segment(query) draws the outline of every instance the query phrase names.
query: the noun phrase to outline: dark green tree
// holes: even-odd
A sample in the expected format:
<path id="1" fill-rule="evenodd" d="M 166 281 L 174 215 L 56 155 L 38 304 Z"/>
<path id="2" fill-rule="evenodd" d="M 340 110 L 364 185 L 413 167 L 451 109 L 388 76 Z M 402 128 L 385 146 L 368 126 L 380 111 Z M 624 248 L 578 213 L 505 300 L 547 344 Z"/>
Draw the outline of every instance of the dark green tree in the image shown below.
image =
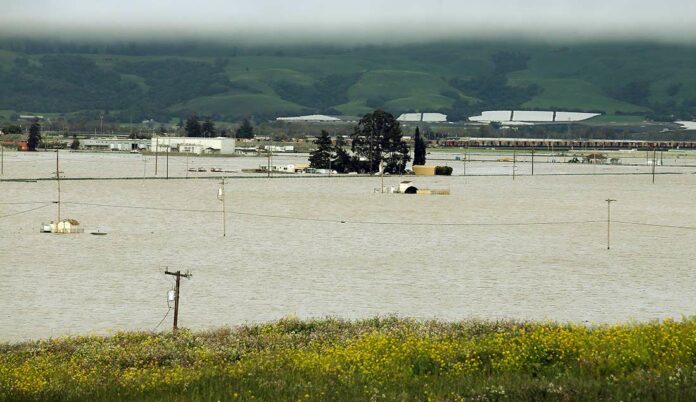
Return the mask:
<path id="1" fill-rule="evenodd" d="M 336 141 L 334 148 L 335 157 L 331 167 L 339 173 L 348 173 L 354 170 L 353 161 L 350 154 L 346 151 L 345 147 L 346 145 L 345 141 L 341 135 L 338 135 Z"/>
<path id="2" fill-rule="evenodd" d="M 22 134 L 22 132 L 23 132 L 21 127 L 17 125 L 10 125 L 1 130 L 6 134 Z"/>
<path id="3" fill-rule="evenodd" d="M 419 127 L 416 128 L 414 139 L 414 154 L 413 165 L 425 165 L 426 161 L 426 145 L 425 141 L 421 136 Z"/>
<path id="4" fill-rule="evenodd" d="M 352 136 L 352 150 L 358 160 L 366 160 L 366 170 L 371 173 L 379 171 L 381 162 L 386 161 L 385 171 L 391 173 L 403 173 L 406 164 L 410 159 L 408 146 L 402 139 L 402 134 L 400 124 L 390 113 L 378 109 L 362 118 L 354 129 Z"/>
<path id="5" fill-rule="evenodd" d="M 245 118 L 242 123 L 240 127 L 236 130 L 235 134 L 236 138 L 250 139 L 254 138 L 254 131 L 253 127 L 248 119 Z"/>
<path id="6" fill-rule="evenodd" d="M 78 150 L 80 147 L 80 142 L 74 134 L 73 139 L 73 140 L 70 146 L 71 149 L 74 150 Z"/>
<path id="7" fill-rule="evenodd" d="M 322 130 L 320 136 L 313 143 L 318 147 L 311 152 L 309 157 L 310 167 L 318 169 L 327 169 L 332 167 L 331 164 L 333 156 L 333 145 L 330 137 L 327 131 Z"/>
<path id="8" fill-rule="evenodd" d="M 384 152 L 383 159 L 385 163 L 384 168 L 384 172 L 395 174 L 403 174 L 406 168 L 407 163 L 411 160 L 409 153 L 409 147 L 402 139 L 400 134 L 397 136 L 393 134 L 385 138 L 385 143 L 383 147 Z"/>
<path id="9" fill-rule="evenodd" d="M 41 128 L 38 122 L 34 121 L 29 130 L 29 134 L 27 144 L 29 151 L 36 151 L 37 147 L 38 147 L 41 140 Z"/>
<path id="10" fill-rule="evenodd" d="M 214 124 L 209 118 L 202 124 L 201 129 L 201 133 L 203 137 L 215 137 L 217 132 Z"/>
<path id="11" fill-rule="evenodd" d="M 186 121 L 185 126 L 186 135 L 189 137 L 200 137 L 202 132 L 202 128 L 197 116 L 194 112 Z"/>

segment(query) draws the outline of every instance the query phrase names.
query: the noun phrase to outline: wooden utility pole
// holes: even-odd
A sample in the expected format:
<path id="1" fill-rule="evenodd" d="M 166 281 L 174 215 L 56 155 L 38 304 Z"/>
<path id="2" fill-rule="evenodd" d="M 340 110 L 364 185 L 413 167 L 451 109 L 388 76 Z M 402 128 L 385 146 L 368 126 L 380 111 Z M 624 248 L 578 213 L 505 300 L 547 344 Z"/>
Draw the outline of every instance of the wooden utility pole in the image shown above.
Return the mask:
<path id="1" fill-rule="evenodd" d="M 159 138 L 158 136 L 154 138 L 156 138 L 155 157 L 155 176 L 157 176 L 158 172 L 158 160 L 159 142 Z"/>
<path id="2" fill-rule="evenodd" d="M 654 147 L 653 151 L 653 155 L 652 170 L 652 182 L 654 185 L 655 181 L 656 163 L 656 150 Z"/>
<path id="3" fill-rule="evenodd" d="M 272 150 L 270 144 L 269 147 L 267 157 L 268 158 L 267 163 L 267 177 L 270 178 L 271 176 L 271 168 L 272 170 L 271 164 L 271 160 Z"/>
<path id="4" fill-rule="evenodd" d="M 611 241 L 611 204 L 612 202 L 616 202 L 618 200 L 611 199 L 607 199 L 606 201 L 608 205 L 607 216 L 607 250 L 610 250 L 611 244 L 610 239 Z"/>
<path id="5" fill-rule="evenodd" d="M 223 237 L 226 237 L 226 212 L 225 191 L 225 179 L 223 176 L 221 179 L 221 186 L 218 192 L 218 198 L 222 203 L 222 211 L 223 231 Z"/>
<path id="6" fill-rule="evenodd" d="M 59 159 L 59 151 L 57 148 L 56 153 L 56 172 L 57 188 L 58 192 L 57 211 L 57 215 L 56 228 L 61 219 L 61 195 L 60 180 Z"/>
<path id="7" fill-rule="evenodd" d="M 513 181 L 515 180 L 516 170 L 516 150 L 513 150 L 513 164 L 512 175 Z"/>
<path id="8" fill-rule="evenodd" d="M 189 279 L 192 275 L 189 273 L 183 274 L 178 269 L 176 272 L 172 272 L 167 269 L 165 271 L 165 275 L 171 275 L 176 277 L 175 294 L 175 300 L 173 326 L 173 332 L 176 332 L 178 329 L 178 313 L 179 305 L 180 287 L 180 283 L 181 277 Z"/>
<path id="9" fill-rule="evenodd" d="M 169 137 L 167 137 L 168 141 L 167 142 L 166 163 L 166 179 L 170 178 L 169 177 L 169 159 L 170 145 L 170 141 Z"/>

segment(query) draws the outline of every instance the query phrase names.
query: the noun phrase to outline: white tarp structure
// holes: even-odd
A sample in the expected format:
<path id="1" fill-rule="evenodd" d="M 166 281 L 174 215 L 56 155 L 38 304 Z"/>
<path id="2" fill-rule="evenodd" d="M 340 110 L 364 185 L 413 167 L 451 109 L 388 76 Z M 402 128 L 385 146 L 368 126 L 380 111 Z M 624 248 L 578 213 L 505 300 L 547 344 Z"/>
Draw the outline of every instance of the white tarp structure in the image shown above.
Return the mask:
<path id="1" fill-rule="evenodd" d="M 279 121 L 300 122 L 330 122 L 341 121 L 341 119 L 335 117 L 324 115 L 305 115 L 307 116 L 285 117 L 279 117 L 275 120 Z"/>
<path id="2" fill-rule="evenodd" d="M 534 122 L 554 122 L 554 113 L 545 111 L 514 111 L 512 116 L 511 121 Z"/>
<path id="3" fill-rule="evenodd" d="M 419 122 L 442 123 L 447 122 L 447 115 L 440 113 L 403 113 L 396 119 L 401 122 Z"/>
<path id="4" fill-rule="evenodd" d="M 684 129 L 689 130 L 696 130 L 696 122 L 692 121 L 678 121 L 675 123 L 681 125 Z"/>
<path id="5" fill-rule="evenodd" d="M 485 123 L 495 122 L 508 123 L 541 123 L 564 122 L 575 122 L 584 121 L 600 115 L 601 114 L 594 113 L 540 111 L 497 110 L 499 111 L 485 111 L 479 116 L 473 116 L 468 119 L 471 121 Z"/>
<path id="6" fill-rule="evenodd" d="M 598 116 L 601 114 L 594 113 L 590 113 L 568 112 L 556 112 L 556 116 L 555 121 L 558 122 L 568 122 L 589 120 L 590 119 Z"/>

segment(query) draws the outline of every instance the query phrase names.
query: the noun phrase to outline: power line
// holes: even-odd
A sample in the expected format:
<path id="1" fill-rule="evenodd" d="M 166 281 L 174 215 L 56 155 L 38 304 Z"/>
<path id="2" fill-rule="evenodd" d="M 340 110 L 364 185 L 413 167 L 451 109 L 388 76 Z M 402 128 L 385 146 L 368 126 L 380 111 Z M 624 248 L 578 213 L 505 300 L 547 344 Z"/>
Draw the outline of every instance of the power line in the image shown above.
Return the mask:
<path id="1" fill-rule="evenodd" d="M 594 224 L 606 222 L 601 220 L 567 221 L 518 222 L 501 222 L 497 223 L 485 222 L 452 223 L 404 222 L 376 221 L 303 217 L 235 211 L 228 211 L 228 213 L 239 216 L 248 216 L 264 218 L 327 223 L 362 225 L 395 226 L 445 227 L 510 227 L 568 225 Z M 75 202 L 62 202 L 65 204 L 90 206 L 108 208 L 113 208 L 147 210 L 201 213 L 220 213 L 220 210 L 213 210 L 155 207 L 110 204 Z M 689 230 L 696 230 L 695 226 L 687 226 L 645 223 L 637 222 L 612 220 L 612 223 L 639 226 Z M 0 205 L 28 205 L 40 203 L 45 203 L 38 207 L 6 215 L 0 215 L 0 219 L 30 212 L 49 206 L 53 203 L 37 202 L 12 202 L 0 203 Z"/>
<path id="2" fill-rule="evenodd" d="M 624 221 L 613 221 L 613 222 L 621 224 L 640 226 L 653 227 L 670 228 L 677 229 L 692 230 L 696 230 L 696 227 L 686 226 L 671 225 L 659 224 L 653 224 L 636 222 Z"/>
<path id="3" fill-rule="evenodd" d="M 604 222 L 597 220 L 579 221 L 537 222 L 523 222 L 501 223 L 426 223 L 376 221 L 344 220 L 332 219 L 312 218 L 296 217 L 280 215 L 264 214 L 245 212 L 236 212 L 232 211 L 231 214 L 238 215 L 260 217 L 278 219 L 331 223 L 352 224 L 377 225 L 406 226 L 532 226 L 555 225 L 588 224 L 600 223 Z"/>
<path id="4" fill-rule="evenodd" d="M 53 204 L 47 204 L 27 210 L 22 211 L 10 214 L 2 215 L 0 215 L 0 219 L 14 216 L 30 212 L 44 208 L 49 206 Z"/>
<path id="5" fill-rule="evenodd" d="M 50 201 L 34 201 L 32 202 L 0 202 L 0 205 L 25 205 L 40 204 L 53 203 Z"/>
<path id="6" fill-rule="evenodd" d="M 185 212 L 208 213 L 220 213 L 220 210 L 209 210 L 191 209 L 171 208 L 155 207 L 133 206 L 120 205 L 108 204 L 90 203 L 78 202 L 63 202 L 64 204 L 77 205 L 91 206 L 100 207 L 115 208 L 132 209 L 149 210 L 168 211 Z"/>
<path id="7" fill-rule="evenodd" d="M 172 309 L 173 308 L 169 306 L 167 311 L 162 319 L 157 325 L 154 329 L 153 332 L 156 332 L 160 326 L 165 320 L 168 316 Z"/>

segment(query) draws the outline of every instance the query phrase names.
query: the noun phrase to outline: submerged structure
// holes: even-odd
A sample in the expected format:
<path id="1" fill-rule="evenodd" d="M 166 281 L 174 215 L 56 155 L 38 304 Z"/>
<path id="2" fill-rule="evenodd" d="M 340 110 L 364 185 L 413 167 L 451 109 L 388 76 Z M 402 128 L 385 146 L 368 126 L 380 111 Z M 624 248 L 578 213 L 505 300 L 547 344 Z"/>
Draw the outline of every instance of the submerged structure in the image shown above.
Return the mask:
<path id="1" fill-rule="evenodd" d="M 51 221 L 50 223 L 46 224 L 47 223 L 42 224 L 41 232 L 44 233 L 69 234 L 83 233 L 85 231 L 80 226 L 79 220 L 71 219 L 65 219 L 55 222 Z"/>

